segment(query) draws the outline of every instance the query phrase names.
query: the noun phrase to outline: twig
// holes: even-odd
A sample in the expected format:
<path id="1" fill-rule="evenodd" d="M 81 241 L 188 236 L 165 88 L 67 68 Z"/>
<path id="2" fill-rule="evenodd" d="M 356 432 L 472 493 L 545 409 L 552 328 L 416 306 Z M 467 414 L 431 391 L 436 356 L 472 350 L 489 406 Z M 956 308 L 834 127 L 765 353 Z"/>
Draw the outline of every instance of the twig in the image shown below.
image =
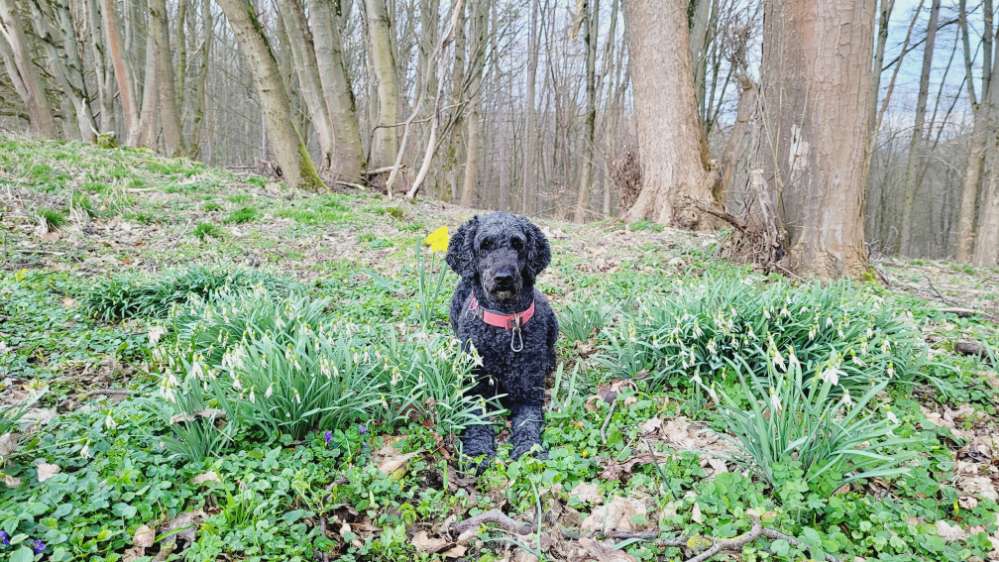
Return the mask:
<path id="1" fill-rule="evenodd" d="M 498 509 L 494 509 L 469 518 L 453 525 L 450 530 L 453 535 L 458 536 L 469 530 L 487 523 L 492 523 L 509 532 L 521 535 L 526 535 L 532 533 L 534 528 L 533 524 L 518 521 L 506 515 Z"/>
<path id="2" fill-rule="evenodd" d="M 601 427 L 600 432 L 603 444 L 607 444 L 606 430 L 612 417 L 617 405 L 617 401 L 616 399 L 611 403 L 609 411 Z"/>

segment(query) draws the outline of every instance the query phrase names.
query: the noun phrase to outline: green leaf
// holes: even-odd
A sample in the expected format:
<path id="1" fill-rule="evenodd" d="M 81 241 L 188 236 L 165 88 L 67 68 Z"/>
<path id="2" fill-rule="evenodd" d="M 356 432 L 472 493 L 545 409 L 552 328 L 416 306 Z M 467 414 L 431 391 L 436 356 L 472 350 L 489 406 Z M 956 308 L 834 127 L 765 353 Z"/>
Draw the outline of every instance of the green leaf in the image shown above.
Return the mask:
<path id="1" fill-rule="evenodd" d="M 10 562 L 33 562 L 35 558 L 34 554 L 30 548 L 26 546 L 22 546 L 12 553 L 10 560 Z"/>

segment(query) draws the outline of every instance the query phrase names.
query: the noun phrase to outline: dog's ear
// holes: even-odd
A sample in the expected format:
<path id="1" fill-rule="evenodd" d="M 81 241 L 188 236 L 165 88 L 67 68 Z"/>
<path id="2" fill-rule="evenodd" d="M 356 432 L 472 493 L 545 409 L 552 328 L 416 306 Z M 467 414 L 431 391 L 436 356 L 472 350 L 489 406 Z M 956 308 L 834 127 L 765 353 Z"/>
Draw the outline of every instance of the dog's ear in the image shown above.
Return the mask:
<path id="1" fill-rule="evenodd" d="M 479 224 L 477 215 L 461 226 L 452 236 L 449 242 L 446 258 L 447 263 L 453 271 L 463 278 L 469 278 L 475 275 L 476 270 L 474 262 L 475 255 L 474 250 L 474 240 Z"/>
<path id="2" fill-rule="evenodd" d="M 523 228 L 527 237 L 527 267 L 532 278 L 540 274 L 550 263 L 551 255 L 550 244 L 540 228 L 525 218 L 521 218 Z"/>

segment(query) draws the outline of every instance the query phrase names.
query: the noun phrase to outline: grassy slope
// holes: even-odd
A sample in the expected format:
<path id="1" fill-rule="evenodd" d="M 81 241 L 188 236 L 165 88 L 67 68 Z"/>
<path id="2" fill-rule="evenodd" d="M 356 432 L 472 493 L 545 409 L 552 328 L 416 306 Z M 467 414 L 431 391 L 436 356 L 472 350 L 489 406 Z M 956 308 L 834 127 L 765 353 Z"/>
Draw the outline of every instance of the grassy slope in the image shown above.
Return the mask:
<path id="1" fill-rule="evenodd" d="M 408 543 L 421 530 L 436 538 L 447 520 L 463 519 L 474 509 L 496 508 L 529 520 L 537 503 L 544 503 L 543 533 L 516 539 L 554 558 L 580 556 L 582 545 L 558 527 L 575 527 L 595 509 L 568 493 L 580 483 L 595 484 L 607 504 L 616 496 L 640 501 L 650 512 L 632 518 L 636 527 L 653 521 L 688 536 L 730 537 L 749 529 L 748 508 L 775 512 L 775 526 L 838 553 L 894 560 L 986 557 L 996 532 L 996 505 L 987 491 L 977 494 L 955 488 L 962 461 L 995 478 L 995 458 L 968 455 L 968 442 L 983 445 L 995 429 L 995 386 L 984 362 L 950 354 L 955 338 L 974 338 L 996 349 L 999 338 L 995 325 L 941 314 L 920 297 L 902 293 L 892 296 L 909 307 L 947 366 L 957 393 L 943 404 L 932 400 L 932 389 L 919 389 L 920 401 L 901 391 L 880 407 L 899 416 L 904 431 L 930 437 L 925 464 L 905 478 L 836 495 L 805 519 L 761 484 L 737 472 L 721 473 L 697 453 L 676 451 L 668 436 L 648 443 L 636 429 L 651 419 L 682 415 L 717 423 L 694 390 L 624 390 L 627 407 L 610 409 L 604 402 L 584 399 L 616 373 L 589 361 L 591 342 L 561 346 L 563 363 L 580 366 L 577 396 L 548 413 L 551 461 L 501 462 L 475 483 L 458 479 L 432 431 L 416 426 L 405 432 L 404 450 L 422 450 L 400 480 L 383 476 L 372 463 L 326 447 L 320 436 L 296 445 L 260 444 L 196 466 L 170 459 L 155 442 L 159 426 L 147 407 L 158 373 L 147 335 L 153 323 L 100 324 L 81 315 L 78 304 L 96 279 L 123 272 L 154 273 L 195 263 L 256 268 L 302 281 L 316 297 L 334 298 L 337 314 L 361 323 L 412 325 L 415 250 L 425 233 L 441 225 L 458 226 L 472 211 L 425 201 L 412 203 L 363 194 L 292 194 L 258 177 L 240 177 L 185 160 L 166 160 L 138 150 L 104 150 L 76 144 L 0 139 L 0 374 L 6 404 L 43 386 L 49 389 L 36 413 L 57 413 L 3 467 L 14 488 L 0 493 L 0 529 L 45 537 L 54 559 L 107 557 L 133 549 L 133 536 L 142 524 L 163 530 L 185 513 L 201 524 L 194 544 L 182 543 L 190 560 L 213 559 L 219 556 L 311 559 L 316 548 L 362 559 L 432 559 L 432 554 L 415 552 Z M 610 302 L 626 308 L 639 296 L 666 291 L 677 280 L 729 273 L 757 279 L 746 269 L 713 258 L 715 239 L 643 225 L 600 224 L 583 226 L 541 221 L 553 242 L 555 259 L 540 284 L 560 312 L 577 303 Z M 939 293 L 961 305 L 995 310 L 998 271 L 972 270 L 945 263 L 881 263 L 896 289 Z M 511 537 L 496 532 L 441 551 L 475 560 L 503 560 Z M 664 451 L 661 462 L 636 465 L 630 475 L 602 478 L 604 467 L 645 453 L 648 446 Z M 631 554 L 642 559 L 681 559 L 680 550 L 640 541 L 624 541 Z M 800 551 L 759 542 L 746 546 L 743 559 L 797 559 Z M 380 448 L 383 436 L 363 437 L 349 427 L 343 436 L 345 447 Z M 64 473 L 39 483 L 35 463 L 58 464 Z M 942 521 L 961 529 L 961 538 L 940 538 Z M 134 394 L 105 397 L 91 391 L 125 387 Z M 222 482 L 193 483 L 193 477 L 213 470 Z M 436 330 L 445 332 L 443 300 Z"/>

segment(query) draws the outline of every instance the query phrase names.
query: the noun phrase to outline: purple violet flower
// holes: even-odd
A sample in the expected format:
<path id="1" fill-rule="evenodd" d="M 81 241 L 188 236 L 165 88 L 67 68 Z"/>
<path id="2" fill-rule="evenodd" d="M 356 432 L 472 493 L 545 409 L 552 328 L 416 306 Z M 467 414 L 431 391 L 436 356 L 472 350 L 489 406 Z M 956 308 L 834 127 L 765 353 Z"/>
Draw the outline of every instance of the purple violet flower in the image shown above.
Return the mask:
<path id="1" fill-rule="evenodd" d="M 8 533 L 6 531 L 0 530 L 0 543 L 4 546 L 9 546 L 10 544 L 10 537 Z"/>
<path id="2" fill-rule="evenodd" d="M 32 550 L 34 554 L 40 554 L 44 552 L 46 548 L 45 543 L 39 539 L 35 539 L 32 544 Z"/>
<path id="3" fill-rule="evenodd" d="M 324 434 L 324 438 L 326 446 L 330 446 L 331 443 L 333 438 L 333 435 L 331 431 L 326 431 Z"/>
<path id="4" fill-rule="evenodd" d="M 366 424 L 360 424 L 358 428 L 358 433 L 362 436 L 366 435 L 368 432 L 368 428 Z"/>

